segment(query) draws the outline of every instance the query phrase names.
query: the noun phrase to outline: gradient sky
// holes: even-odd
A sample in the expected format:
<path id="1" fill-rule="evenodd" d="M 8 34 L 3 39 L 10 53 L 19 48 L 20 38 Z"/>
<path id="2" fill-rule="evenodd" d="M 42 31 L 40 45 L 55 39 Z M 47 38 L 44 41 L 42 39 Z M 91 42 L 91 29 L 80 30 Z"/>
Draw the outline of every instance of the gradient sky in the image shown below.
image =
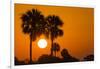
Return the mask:
<path id="1" fill-rule="evenodd" d="M 21 4 L 15 4 L 15 11 L 14 9 L 15 14 L 14 15 L 15 21 L 14 25 L 15 24 L 14 28 L 15 32 L 15 39 L 14 43 L 15 47 L 14 46 L 15 52 L 15 56 L 20 60 L 24 60 L 28 59 L 29 61 L 29 50 L 30 44 L 29 35 L 23 33 L 22 30 L 21 26 L 22 22 L 20 18 L 23 13 L 28 12 L 26 11 L 33 9 L 31 8 L 37 9 L 43 13 L 45 17 L 49 15 L 54 15 L 52 14 L 59 16 L 63 22 L 64 24 L 62 28 L 64 32 L 64 35 L 62 37 L 58 37 L 58 38 L 54 40 L 59 43 L 60 47 L 60 52 L 57 53 L 57 57 L 58 55 L 61 59 L 62 58 L 60 53 L 63 48 L 66 48 L 70 54 L 71 55 L 76 58 L 81 59 L 86 56 L 94 53 L 94 9 L 92 8 L 88 8 L 72 7 L 67 7 L 51 6 L 37 5 Z M 50 49 L 51 43 L 50 39 L 46 39 L 46 38 L 44 35 L 41 35 L 41 37 L 38 37 L 36 41 L 32 42 L 33 44 L 32 43 L 33 49 L 32 47 L 33 51 L 32 49 L 33 56 L 32 58 L 35 62 L 42 54 L 50 54 Z M 40 39 L 43 38 L 45 39 L 47 40 L 48 44 L 46 48 L 42 49 L 38 47 L 37 43 L 39 39 Z"/>

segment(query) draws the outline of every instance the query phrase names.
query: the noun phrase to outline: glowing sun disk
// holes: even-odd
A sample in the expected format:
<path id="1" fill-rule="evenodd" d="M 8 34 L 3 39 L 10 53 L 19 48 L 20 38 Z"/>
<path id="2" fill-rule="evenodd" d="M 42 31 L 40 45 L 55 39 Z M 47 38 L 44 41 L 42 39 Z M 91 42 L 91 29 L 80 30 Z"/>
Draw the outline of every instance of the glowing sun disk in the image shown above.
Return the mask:
<path id="1" fill-rule="evenodd" d="M 40 48 L 45 48 L 47 45 L 47 41 L 44 39 L 40 39 L 38 42 L 39 49 Z"/>

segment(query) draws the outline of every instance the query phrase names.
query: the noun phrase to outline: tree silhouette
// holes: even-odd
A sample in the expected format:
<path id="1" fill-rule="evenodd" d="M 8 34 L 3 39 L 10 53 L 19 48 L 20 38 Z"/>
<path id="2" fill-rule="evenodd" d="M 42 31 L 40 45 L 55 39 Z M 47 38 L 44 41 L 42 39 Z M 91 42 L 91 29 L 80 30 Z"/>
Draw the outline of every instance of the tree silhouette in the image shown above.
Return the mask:
<path id="1" fill-rule="evenodd" d="M 68 53 L 67 49 L 63 49 L 61 52 L 62 57 L 65 58 L 69 57 L 69 53 Z"/>
<path id="2" fill-rule="evenodd" d="M 63 58 L 63 62 L 72 62 L 79 61 L 79 60 L 73 57 L 68 53 L 67 49 L 63 49 L 61 52 L 61 54 Z"/>
<path id="3" fill-rule="evenodd" d="M 63 30 L 59 28 L 62 27 L 63 23 L 61 19 L 57 16 L 53 15 L 49 15 L 46 19 L 47 23 L 47 28 L 50 36 L 51 42 L 51 55 L 53 55 L 52 46 L 53 48 L 53 40 L 59 36 L 62 36 L 63 34 Z"/>
<path id="4" fill-rule="evenodd" d="M 84 61 L 93 61 L 94 59 L 94 55 L 90 54 L 92 55 L 89 55 L 85 57 L 84 56 Z"/>
<path id="5" fill-rule="evenodd" d="M 21 16 L 22 22 L 22 27 L 24 34 L 29 34 L 30 40 L 30 64 L 32 61 L 32 41 L 35 41 L 37 36 L 40 36 L 43 32 L 44 34 L 45 30 L 43 26 L 46 24 L 45 18 L 44 17 L 41 13 L 41 12 L 36 9 L 31 9 L 33 10 L 30 10 L 25 13 Z"/>
<path id="6" fill-rule="evenodd" d="M 41 55 L 38 59 L 38 63 L 43 63 L 41 64 L 46 63 L 56 63 L 61 62 L 61 59 L 58 57 L 53 56 L 45 54 Z"/>
<path id="7" fill-rule="evenodd" d="M 55 57 L 56 55 L 56 51 L 57 53 L 60 49 L 60 47 L 58 43 L 53 43 L 53 45 L 52 49 L 55 53 Z"/>

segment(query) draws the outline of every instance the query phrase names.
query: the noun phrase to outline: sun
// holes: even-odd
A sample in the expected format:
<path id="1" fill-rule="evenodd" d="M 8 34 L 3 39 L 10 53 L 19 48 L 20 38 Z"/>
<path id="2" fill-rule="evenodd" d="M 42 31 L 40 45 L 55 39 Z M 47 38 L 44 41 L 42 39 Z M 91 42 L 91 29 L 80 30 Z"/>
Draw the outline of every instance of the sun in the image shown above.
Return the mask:
<path id="1" fill-rule="evenodd" d="M 40 48 L 46 48 L 47 44 L 47 41 L 44 39 L 40 39 L 38 42 L 39 49 Z"/>

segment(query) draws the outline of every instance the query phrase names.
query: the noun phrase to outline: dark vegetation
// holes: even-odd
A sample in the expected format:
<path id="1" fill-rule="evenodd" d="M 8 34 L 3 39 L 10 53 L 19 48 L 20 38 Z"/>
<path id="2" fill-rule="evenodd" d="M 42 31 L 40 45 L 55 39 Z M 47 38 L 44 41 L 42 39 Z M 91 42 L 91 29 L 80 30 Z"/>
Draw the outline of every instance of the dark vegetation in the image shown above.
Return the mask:
<path id="1" fill-rule="evenodd" d="M 58 57 L 45 54 L 40 56 L 37 61 L 31 61 L 31 64 L 29 60 L 27 60 L 19 61 L 15 56 L 15 65 L 24 65 L 37 64 L 42 64 L 55 63 L 69 62 L 80 62 L 80 61 L 80 60 L 76 58 L 72 56 L 68 53 L 67 49 L 63 49 L 61 52 L 61 54 L 62 58 L 60 58 Z M 94 56 L 93 55 L 89 55 L 85 57 L 84 56 L 83 60 L 81 60 L 82 61 L 93 61 L 94 60 Z"/>
<path id="2" fill-rule="evenodd" d="M 57 52 L 61 51 L 60 50 L 60 45 L 56 42 L 54 42 L 54 39 L 57 39 L 57 37 L 65 35 L 64 34 L 64 33 L 62 29 L 60 28 L 63 26 L 63 22 L 60 18 L 59 16 L 55 15 L 50 15 L 46 17 L 41 13 L 42 12 L 36 9 L 31 9 L 33 10 L 30 10 L 23 14 L 22 14 L 21 18 L 22 22 L 21 28 L 22 26 L 22 31 L 24 34 L 28 34 L 30 38 L 29 37 L 30 41 L 30 46 L 29 44 L 30 48 L 30 58 L 29 60 L 25 60 L 21 61 L 17 59 L 19 58 L 15 57 L 15 65 L 23 65 L 34 64 L 38 64 L 51 63 L 66 62 L 72 62 L 81 61 L 77 59 L 76 58 L 71 56 L 68 52 L 67 49 L 63 49 L 61 52 L 62 58 L 60 58 L 57 56 Z M 51 47 L 50 52 L 52 53 L 48 54 L 44 54 L 44 55 L 42 54 L 38 59 L 38 61 L 34 61 L 32 60 L 32 56 L 36 56 L 33 54 L 32 53 L 32 42 L 36 40 L 36 38 L 42 35 L 43 33 L 47 38 L 51 40 Z M 86 57 L 85 56 L 84 61 L 87 60 L 85 61 L 90 61 L 94 60 L 93 57 L 94 59 L 93 55 L 90 55 Z"/>

